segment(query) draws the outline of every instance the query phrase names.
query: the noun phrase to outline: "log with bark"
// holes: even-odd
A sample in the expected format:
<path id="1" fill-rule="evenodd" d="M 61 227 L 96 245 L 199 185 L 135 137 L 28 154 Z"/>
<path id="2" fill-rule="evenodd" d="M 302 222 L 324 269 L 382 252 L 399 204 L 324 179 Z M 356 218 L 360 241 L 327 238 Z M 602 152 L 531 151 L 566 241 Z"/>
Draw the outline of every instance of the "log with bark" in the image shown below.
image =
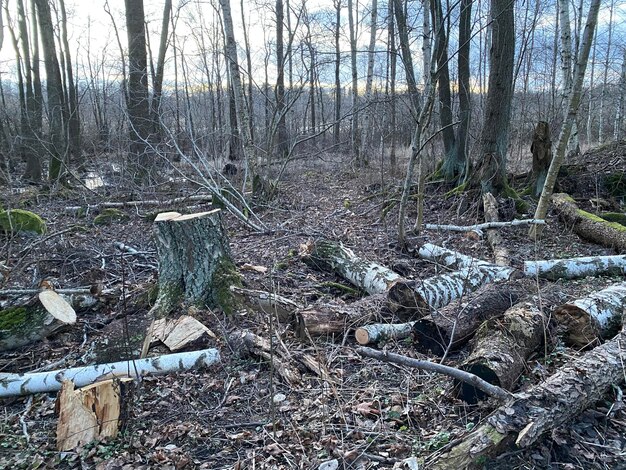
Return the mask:
<path id="1" fill-rule="evenodd" d="M 318 241 L 305 243 L 300 248 L 300 255 L 306 263 L 316 268 L 337 273 L 354 285 L 371 294 L 377 294 L 386 292 L 391 284 L 402 277 L 389 269 L 379 264 L 356 256 L 354 252 L 340 244 L 329 241 Z"/>
<path id="2" fill-rule="evenodd" d="M 426 243 L 418 249 L 418 256 L 423 259 L 436 263 L 451 269 L 458 269 L 475 267 L 480 266 L 490 266 L 492 263 L 469 256 L 453 250 L 429 243 Z"/>
<path id="3" fill-rule="evenodd" d="M 525 261 L 523 270 L 526 277 L 539 277 L 552 280 L 561 279 L 572 279 L 600 275 L 622 275 L 626 270 L 626 255 L 615 255 L 611 256 L 595 256 L 564 259 Z"/>
<path id="4" fill-rule="evenodd" d="M 498 231 L 494 229 L 487 229 L 487 240 L 492 250 L 495 264 L 501 266 L 505 266 L 509 265 L 510 256 L 508 251 L 502 244 L 502 239 Z M 499 221 L 497 201 L 493 195 L 488 192 L 483 195 L 483 204 L 486 223 Z"/>
<path id="5" fill-rule="evenodd" d="M 626 227 L 620 224 L 613 222 L 608 222 L 600 217 L 586 211 L 579 209 L 575 202 L 569 195 L 562 193 L 552 195 L 552 200 L 560 218 L 580 237 L 584 239 L 604 246 L 613 248 L 619 252 L 626 252 Z"/>
<path id="6" fill-rule="evenodd" d="M 442 357 L 446 351 L 456 350 L 469 340 L 483 322 L 503 315 L 505 311 L 511 307 L 530 292 L 532 286 L 530 282 L 523 280 L 516 280 L 511 282 L 491 284 L 482 287 L 474 293 L 470 294 L 464 299 L 456 300 L 443 308 L 434 310 L 431 314 L 415 322 L 413 329 L 414 348 L 418 351 L 425 354 L 431 353 Z"/>
<path id="7" fill-rule="evenodd" d="M 481 234 L 483 230 L 490 229 L 519 226 L 538 225 L 545 225 L 545 221 L 540 219 L 513 219 L 515 220 L 499 222 L 498 221 L 488 222 L 466 226 L 462 226 L 446 224 L 424 224 L 424 228 L 428 230 L 464 232 L 468 232 L 473 231 Z"/>
<path id="8" fill-rule="evenodd" d="M 564 331 L 564 339 L 567 344 L 578 347 L 584 347 L 595 343 L 601 339 L 610 337 L 616 333 L 622 323 L 623 310 L 626 305 L 626 283 L 620 283 L 608 287 L 600 291 L 592 293 L 588 296 L 560 306 L 554 312 L 555 318 Z"/>
<path id="9" fill-rule="evenodd" d="M 532 193 L 534 197 L 540 197 L 547 175 L 548 169 L 552 160 L 552 144 L 549 123 L 545 121 L 539 121 L 536 125 L 531 146 L 532 158 L 531 187 Z"/>
<path id="10" fill-rule="evenodd" d="M 112 201 L 95 204 L 90 204 L 86 206 L 68 206 L 64 208 L 65 212 L 72 214 L 78 214 L 101 208 L 120 208 L 146 206 L 171 206 L 185 204 L 191 201 L 198 202 L 212 202 L 212 195 L 208 194 L 197 194 L 188 196 L 174 198 L 166 200 L 146 200 L 124 201 Z"/>
<path id="11" fill-rule="evenodd" d="M 398 318 L 408 321 L 417 320 L 429 314 L 431 310 L 443 307 L 452 301 L 476 290 L 486 284 L 500 280 L 509 280 L 514 273 L 514 269 L 506 267 L 485 264 L 431 277 L 422 281 L 417 280 L 399 280 L 392 285 L 388 293 L 388 307 Z"/>
<path id="12" fill-rule="evenodd" d="M 276 316 L 279 322 L 286 323 L 293 321 L 296 311 L 301 307 L 295 302 L 277 294 L 259 290 L 245 289 L 234 285 L 230 287 L 231 291 L 240 302 L 253 310 L 258 311 L 266 315 L 272 314 Z"/>
<path id="13" fill-rule="evenodd" d="M 166 212 L 158 215 L 154 224 L 154 236 L 159 259 L 159 291 L 157 300 L 150 312 L 157 318 L 165 316 L 182 301 L 190 304 L 222 309 L 225 313 L 230 314 L 236 310 L 237 304 L 230 289 L 231 285 L 240 285 L 240 278 L 231 257 L 228 239 L 221 220 L 221 211 L 217 209 L 212 211 L 194 214 L 182 215 L 177 212 Z"/>
<path id="14" fill-rule="evenodd" d="M 376 323 L 363 326 L 356 329 L 355 334 L 356 341 L 361 345 L 365 345 L 393 339 L 398 340 L 406 338 L 410 336 L 415 322 L 409 322 L 407 323 Z"/>
<path id="15" fill-rule="evenodd" d="M 439 470 L 456 470 L 471 467 L 504 447 L 506 443 L 514 441 L 517 448 L 524 448 L 533 444 L 544 434 L 568 422 L 599 400 L 613 387 L 624 382 L 623 365 L 626 361 L 626 335 L 623 329 L 616 337 L 586 353 L 581 357 L 572 360 L 547 379 L 499 407 L 479 426 L 435 461 L 429 464 L 428 468 Z"/>
<path id="16" fill-rule="evenodd" d="M 211 366 L 220 361 L 220 352 L 214 348 L 204 350 L 192 351 L 134 360 L 92 365 L 61 370 L 32 373 L 16 374 L 6 374 L 0 373 L 0 398 L 38 393 L 57 391 L 61 389 L 61 385 L 64 380 L 71 380 L 75 386 L 80 387 L 91 384 L 98 380 L 114 377 L 141 377 L 148 374 L 157 375 Z"/>
<path id="17" fill-rule="evenodd" d="M 59 416 L 56 431 L 58 451 L 69 451 L 94 441 L 117 437 L 118 432 L 124 425 L 123 419 L 127 416 L 126 410 L 134 381 L 129 378 L 117 378 L 97 382 L 91 385 L 76 390 L 74 384 L 70 380 L 66 380 L 62 383 L 61 390 L 57 398 L 56 407 Z"/>
<path id="18" fill-rule="evenodd" d="M 547 321 L 542 313 L 529 303 L 519 303 L 507 310 L 501 318 L 496 318 L 483 323 L 477 332 L 474 341 L 474 346 L 471 354 L 463 363 L 460 368 L 506 390 L 512 390 L 520 376 L 526 368 L 526 360 L 543 342 L 545 335 Z M 457 382 L 460 387 L 460 398 L 469 403 L 474 403 L 485 398 L 484 393 L 471 385 Z"/>
<path id="19" fill-rule="evenodd" d="M 0 351 L 14 349 L 41 340 L 73 325 L 76 321 L 76 314 L 72 306 L 53 290 L 43 290 L 24 304 L 8 307 L 0 311 Z"/>

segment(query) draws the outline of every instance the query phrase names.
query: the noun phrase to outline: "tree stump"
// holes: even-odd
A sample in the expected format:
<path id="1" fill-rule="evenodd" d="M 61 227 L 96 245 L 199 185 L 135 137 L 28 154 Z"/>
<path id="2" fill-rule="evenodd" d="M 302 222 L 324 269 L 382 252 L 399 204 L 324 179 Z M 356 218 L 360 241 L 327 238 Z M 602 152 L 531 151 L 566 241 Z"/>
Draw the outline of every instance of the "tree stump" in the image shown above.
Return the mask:
<path id="1" fill-rule="evenodd" d="M 531 146 L 532 158 L 532 194 L 536 197 L 540 196 L 544 185 L 548 170 L 552 160 L 552 146 L 549 123 L 545 121 L 539 121 L 536 125 Z"/>
<path id="2" fill-rule="evenodd" d="M 164 317 L 180 302 L 213 308 L 219 308 L 229 315 L 236 309 L 236 302 L 230 289 L 231 284 L 241 286 L 240 278 L 231 259 L 228 239 L 222 224 L 220 209 L 207 212 L 183 215 L 177 212 L 167 212 L 159 214 L 155 219 L 154 234 L 159 260 L 159 292 L 156 303 L 151 312 L 157 318 Z"/>

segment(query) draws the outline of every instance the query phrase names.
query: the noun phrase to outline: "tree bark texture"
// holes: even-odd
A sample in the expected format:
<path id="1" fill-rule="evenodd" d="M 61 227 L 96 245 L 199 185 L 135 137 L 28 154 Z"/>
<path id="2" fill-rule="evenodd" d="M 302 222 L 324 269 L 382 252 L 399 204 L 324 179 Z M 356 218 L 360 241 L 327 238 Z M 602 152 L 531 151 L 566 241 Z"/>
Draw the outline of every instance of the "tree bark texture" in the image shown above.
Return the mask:
<path id="1" fill-rule="evenodd" d="M 626 270 L 626 255 L 616 255 L 612 256 L 596 256 L 549 260 L 525 261 L 523 270 L 526 277 L 538 277 L 551 280 L 562 279 L 574 279 L 588 276 L 605 275 L 623 275 Z"/>
<path id="2" fill-rule="evenodd" d="M 554 315 L 556 319 L 565 329 L 564 338 L 567 343 L 579 347 L 584 347 L 596 342 L 601 338 L 606 338 L 615 334 L 622 322 L 623 309 L 626 304 L 626 283 L 619 283 L 570 303 L 562 305 L 555 310 Z"/>
<path id="3" fill-rule="evenodd" d="M 415 322 L 409 322 L 407 323 L 376 323 L 362 326 L 356 329 L 355 334 L 356 341 L 361 345 L 365 345 L 393 339 L 397 340 L 406 338 L 410 336 Z"/>
<path id="4" fill-rule="evenodd" d="M 182 215 L 176 212 L 159 213 L 154 224 L 154 237 L 159 259 L 159 294 L 153 311 L 157 317 L 164 316 L 181 301 L 193 304 L 207 305 L 212 308 L 218 307 L 228 314 L 233 313 L 236 305 L 229 286 L 239 284 L 240 280 L 230 256 L 230 250 L 227 236 L 222 225 L 220 209 L 196 214 Z"/>
<path id="5" fill-rule="evenodd" d="M 547 174 L 552 158 L 552 144 L 549 123 L 545 121 L 539 121 L 534 129 L 533 140 L 531 146 L 532 160 L 531 189 L 534 197 L 539 197 L 544 186 Z"/>
<path id="6" fill-rule="evenodd" d="M 508 250 L 503 246 L 501 237 L 498 231 L 494 229 L 487 229 L 487 240 L 492 250 L 495 264 L 501 266 L 506 266 L 509 264 L 510 256 Z M 483 196 L 483 204 L 486 223 L 499 221 L 497 201 L 491 193 L 485 193 Z"/>
<path id="7" fill-rule="evenodd" d="M 484 456 L 492 455 L 513 439 L 518 448 L 524 448 L 533 444 L 545 433 L 566 423 L 599 400 L 613 387 L 624 382 L 623 365 L 626 361 L 626 335 L 623 330 L 617 337 L 573 360 L 547 379 L 504 404 L 489 416 L 484 423 L 465 437 L 449 451 L 435 461 L 429 468 L 440 470 L 457 470 L 463 468 L 470 468 Z"/>

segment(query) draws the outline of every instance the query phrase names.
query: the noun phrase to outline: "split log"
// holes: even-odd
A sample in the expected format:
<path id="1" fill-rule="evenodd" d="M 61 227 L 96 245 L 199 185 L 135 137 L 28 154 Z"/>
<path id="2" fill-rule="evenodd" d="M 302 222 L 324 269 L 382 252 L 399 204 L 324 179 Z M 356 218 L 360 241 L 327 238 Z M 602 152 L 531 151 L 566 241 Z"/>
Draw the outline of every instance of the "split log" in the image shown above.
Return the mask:
<path id="1" fill-rule="evenodd" d="M 280 295 L 264 291 L 247 289 L 236 286 L 231 286 L 230 290 L 241 303 L 256 311 L 266 314 L 275 314 L 280 323 L 290 323 L 294 318 L 295 312 L 301 307 L 295 302 Z"/>
<path id="2" fill-rule="evenodd" d="M 478 461 L 497 452 L 507 442 L 514 440 L 517 447 L 524 448 L 533 444 L 545 433 L 566 423 L 602 398 L 611 388 L 624 382 L 623 365 L 626 361 L 626 335 L 623 329 L 618 336 L 573 360 L 543 382 L 504 404 L 489 416 L 483 424 L 479 426 L 428 467 L 437 470 L 456 470 L 464 468 L 470 468 Z"/>
<path id="3" fill-rule="evenodd" d="M 626 283 L 620 283 L 590 294 L 589 296 L 561 306 L 555 310 L 554 315 L 558 323 L 565 328 L 564 339 L 567 344 L 579 347 L 584 347 L 596 342 L 601 338 L 608 338 L 616 333 L 622 323 L 623 310 L 626 303 Z"/>
<path id="4" fill-rule="evenodd" d="M 612 256 L 601 256 L 581 257 L 565 259 L 545 260 L 528 261 L 524 262 L 524 274 L 528 277 L 539 277 L 552 280 L 561 279 L 572 279 L 603 274 L 610 275 L 622 275 L 626 270 L 626 255 L 616 255 Z"/>
<path id="5" fill-rule="evenodd" d="M 497 222 L 489 222 L 467 226 L 463 226 L 444 224 L 424 224 L 424 228 L 428 230 L 444 231 L 467 232 L 473 231 L 481 234 L 482 230 L 516 226 L 539 225 L 544 225 L 546 221 L 539 219 L 515 219 L 511 221 Z"/>
<path id="6" fill-rule="evenodd" d="M 203 324 L 194 318 L 188 315 L 184 315 L 176 319 L 159 319 L 155 321 L 150 334 L 150 345 L 161 342 L 173 352 L 195 345 L 197 346 L 199 342 L 204 342 L 208 338 L 216 338 L 215 334 Z"/>
<path id="7" fill-rule="evenodd" d="M 64 381 L 57 399 L 56 406 L 59 417 L 57 425 L 57 450 L 62 451 L 69 451 L 94 441 L 116 437 L 119 429 L 123 426 L 122 418 L 127 415 L 125 409 L 129 401 L 128 397 L 132 388 L 133 379 L 128 378 L 104 380 L 77 390 L 74 385 L 69 379 Z"/>
<path id="8" fill-rule="evenodd" d="M 79 388 L 104 378 L 115 377 L 130 377 L 135 378 L 147 375 L 157 375 L 211 366 L 220 361 L 220 352 L 215 349 L 202 350 L 171 354 L 162 356 L 103 364 L 98 364 L 61 370 L 34 373 L 14 374 L 0 374 L 0 398 L 38 393 L 57 391 L 61 389 L 61 385 L 64 380 L 70 380 Z"/>
<path id="9" fill-rule="evenodd" d="M 211 308 L 220 308 L 229 315 L 236 309 L 236 303 L 229 286 L 240 284 L 240 279 L 232 260 L 227 236 L 222 224 L 220 209 L 207 212 L 185 215 L 175 212 L 161 213 L 156 217 L 154 225 L 154 236 L 159 259 L 159 292 L 156 303 L 151 312 L 156 317 L 165 317 L 181 300 L 193 305 L 206 305 Z"/>
<path id="10" fill-rule="evenodd" d="M 498 231 L 494 229 L 487 229 L 487 240 L 492 250 L 495 264 L 501 266 L 505 266 L 509 265 L 510 256 L 508 250 L 502 246 L 502 240 Z M 483 194 L 483 202 L 485 218 L 485 222 L 498 222 L 499 220 L 497 202 L 494 196 L 490 193 Z"/>
<path id="11" fill-rule="evenodd" d="M 508 280 L 516 270 L 511 268 L 486 264 L 477 267 L 467 268 L 431 277 L 422 281 L 413 281 L 401 280 L 394 283 L 388 293 L 388 308 L 397 316 L 408 321 L 419 319 L 429 314 L 431 309 L 441 308 L 456 299 L 476 290 L 483 285 L 500 280 Z"/>
<path id="12" fill-rule="evenodd" d="M 76 323 L 76 314 L 71 305 L 55 292 L 51 290 L 44 290 L 23 305 L 10 307 L 0 311 L 0 351 L 14 349 L 34 342 L 50 336 Z"/>
<path id="13" fill-rule="evenodd" d="M 620 224 L 613 222 L 609 222 L 591 213 L 579 209 L 575 202 L 569 195 L 562 193 L 552 195 L 552 200 L 560 218 L 572 228 L 573 232 L 583 239 L 608 247 L 613 248 L 619 252 L 626 252 L 626 227 Z"/>
<path id="14" fill-rule="evenodd" d="M 483 322 L 503 315 L 505 311 L 515 304 L 530 291 L 529 281 L 519 280 L 500 284 L 489 284 L 480 288 L 476 293 L 470 295 L 465 299 L 456 300 L 443 308 L 434 310 L 431 314 L 415 322 L 413 329 L 414 348 L 418 351 L 425 354 L 431 353 L 442 357 L 446 351 L 458 349 L 470 339 Z"/>
<path id="15" fill-rule="evenodd" d="M 392 339 L 398 340 L 406 338 L 410 336 L 415 322 L 394 324 L 392 323 L 379 323 L 367 325 L 357 328 L 355 332 L 355 339 L 359 344 L 364 345 Z"/>
<path id="16" fill-rule="evenodd" d="M 300 255 L 306 263 L 316 268 L 337 273 L 354 285 L 371 294 L 377 294 L 386 292 L 391 284 L 401 278 L 401 276 L 380 264 L 357 257 L 353 251 L 340 244 L 329 241 L 320 241 L 303 244 L 300 248 Z"/>
<path id="17" fill-rule="evenodd" d="M 526 360 L 542 343 L 545 335 L 546 321 L 542 313 L 530 304 L 521 303 L 512 307 L 505 312 L 502 318 L 493 319 L 482 324 L 476 334 L 474 348 L 468 359 L 464 361 L 460 368 L 506 390 L 512 390 L 518 379 L 526 367 Z M 457 382 L 460 387 L 460 398 L 469 403 L 474 403 L 485 398 L 484 393 L 471 385 Z"/>

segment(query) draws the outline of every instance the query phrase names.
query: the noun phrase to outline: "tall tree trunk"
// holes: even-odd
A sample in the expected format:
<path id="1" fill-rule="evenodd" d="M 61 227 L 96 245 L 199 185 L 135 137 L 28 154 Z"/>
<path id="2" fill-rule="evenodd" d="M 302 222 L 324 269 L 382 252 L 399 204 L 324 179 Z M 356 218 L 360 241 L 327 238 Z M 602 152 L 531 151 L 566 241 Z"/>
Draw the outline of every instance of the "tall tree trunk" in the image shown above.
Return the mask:
<path id="1" fill-rule="evenodd" d="M 467 153 L 468 135 L 471 117 L 470 51 L 470 47 L 472 31 L 472 0 L 462 0 L 461 5 L 459 28 L 458 72 L 459 104 L 459 119 L 460 121 L 458 129 L 456 151 L 457 151 L 456 162 L 464 164 L 457 182 L 461 183 L 461 177 L 465 178 L 469 169 L 469 161 L 467 157 Z"/>
<path id="2" fill-rule="evenodd" d="M 490 67 L 485 114 L 480 144 L 481 160 L 478 171 L 474 175 L 474 183 L 479 183 L 483 193 L 490 192 L 495 195 L 500 193 L 506 187 L 506 167 L 513 88 L 512 89 L 515 50 L 514 5 L 508 0 L 491 0 L 490 15 L 492 19 L 491 28 L 491 44 L 489 61 Z"/>
<path id="3" fill-rule="evenodd" d="M 125 10 L 128 44 L 128 92 L 127 103 L 130 145 L 129 150 L 129 169 L 135 181 L 142 182 L 147 178 L 150 165 L 148 152 L 151 127 L 148 96 L 147 60 L 144 6 L 143 0 L 125 0 Z"/>
<path id="4" fill-rule="evenodd" d="M 419 99 L 419 94 L 416 81 L 412 58 L 412 53 L 410 47 L 406 17 L 403 6 L 402 0 L 393 0 L 394 4 L 394 13 L 396 21 L 401 52 L 401 58 L 404 66 L 411 105 L 411 112 L 414 113 L 419 113 L 420 106 Z M 414 118 L 417 122 L 418 115 L 414 114 Z"/>
<path id="5" fill-rule="evenodd" d="M 389 98 L 390 104 L 390 132 L 389 155 L 391 170 L 395 174 L 397 168 L 396 149 L 397 134 L 396 123 L 396 80 L 397 58 L 397 51 L 395 37 L 394 8 L 394 1 L 388 1 L 388 23 L 390 66 L 390 94 Z"/>
<path id="6" fill-rule="evenodd" d="M 341 88 L 340 73 L 341 58 L 340 39 L 341 11 L 341 0 L 335 0 L 334 3 L 336 11 L 336 18 L 334 34 L 335 44 L 335 108 L 334 117 L 335 121 L 333 127 L 333 136 L 334 144 L 339 146 L 340 138 L 341 101 L 342 92 Z"/>
<path id="7" fill-rule="evenodd" d="M 351 92 L 352 100 L 351 133 L 351 148 L 353 156 L 356 159 L 357 165 L 360 164 L 360 160 L 358 142 L 358 127 L 359 115 L 358 108 L 359 104 L 358 95 L 358 79 L 357 58 L 356 27 L 354 17 L 354 11 L 353 0 L 347 0 L 348 15 L 351 68 L 352 88 Z"/>
<path id="8" fill-rule="evenodd" d="M 610 58 L 612 46 L 612 40 L 613 30 L 612 25 L 613 17 L 614 3 L 611 1 L 609 8 L 608 36 L 605 54 L 603 77 L 599 110 L 599 121 L 598 140 L 600 144 L 604 143 L 605 135 L 605 106 L 607 95 L 608 71 L 611 67 Z"/>
<path id="9" fill-rule="evenodd" d="M 378 6 L 378 0 L 372 0 L 370 19 L 370 36 L 368 52 L 368 57 L 365 94 L 365 105 L 367 108 L 365 111 L 361 132 L 360 153 L 363 162 L 366 166 L 368 162 L 368 152 L 367 146 L 368 138 L 370 132 L 371 118 L 373 111 L 372 95 L 374 63 L 375 55 L 376 37 Z"/>
<path id="10" fill-rule="evenodd" d="M 65 94 L 67 102 L 67 134 L 70 153 L 77 161 L 81 161 L 81 131 L 77 90 L 72 67 L 72 63 L 67 30 L 67 18 L 65 4 L 65 0 L 60 0 L 59 3 L 61 14 L 61 26 L 62 54 L 65 64 L 65 71 L 67 78 L 67 89 Z"/>
<path id="11" fill-rule="evenodd" d="M 561 49 L 561 65 L 563 85 L 563 99 L 564 121 L 567 120 L 568 106 L 572 92 L 573 82 L 572 49 L 572 43 L 570 17 L 569 10 L 569 0 L 558 0 L 559 8 L 559 23 L 561 27 L 560 31 Z M 568 154 L 576 154 L 579 152 L 577 135 L 577 123 L 574 121 L 568 142 Z"/>
<path id="12" fill-rule="evenodd" d="M 626 116 L 625 118 L 626 110 L 626 48 L 624 48 L 624 53 L 622 61 L 621 74 L 619 85 L 619 98 L 614 129 L 614 137 L 616 141 L 626 137 Z"/>
<path id="13" fill-rule="evenodd" d="M 169 41 L 169 29 L 172 7 L 172 0 L 165 0 L 162 19 L 160 41 L 156 69 L 154 77 L 152 98 L 150 108 L 152 113 L 153 131 L 157 136 L 161 136 L 161 121 L 162 117 L 161 108 L 162 93 L 164 74 L 165 59 Z"/>
<path id="14" fill-rule="evenodd" d="M 568 113 L 560 134 L 558 142 L 553 159 L 547 174 L 546 181 L 541 194 L 535 214 L 535 219 L 545 219 L 551 197 L 559 170 L 564 159 L 571 130 L 576 119 L 581 98 L 583 83 L 590 50 L 597 22 L 598 13 L 601 0 L 592 0 L 587 17 L 587 21 L 584 32 L 580 54 L 574 72 L 575 79 L 568 105 Z M 535 238 L 541 234 L 541 226 L 532 226 L 529 232 L 530 238 Z"/>
<path id="15" fill-rule="evenodd" d="M 241 0 L 241 15 L 244 38 L 247 72 L 248 97 L 247 101 L 248 117 L 248 121 L 247 125 L 249 126 L 252 143 L 254 143 L 254 106 L 253 83 L 253 72 L 251 54 L 251 50 L 249 38 L 249 33 L 246 27 L 245 16 L 244 0 Z"/>
<path id="16" fill-rule="evenodd" d="M 284 44 L 283 36 L 284 28 L 284 11 L 283 0 L 276 0 L 276 51 L 277 71 L 276 96 L 276 110 L 278 122 L 277 137 L 277 152 L 281 158 L 286 156 L 288 152 L 288 138 L 286 124 L 285 97 L 285 88 L 284 79 L 285 67 Z"/>

